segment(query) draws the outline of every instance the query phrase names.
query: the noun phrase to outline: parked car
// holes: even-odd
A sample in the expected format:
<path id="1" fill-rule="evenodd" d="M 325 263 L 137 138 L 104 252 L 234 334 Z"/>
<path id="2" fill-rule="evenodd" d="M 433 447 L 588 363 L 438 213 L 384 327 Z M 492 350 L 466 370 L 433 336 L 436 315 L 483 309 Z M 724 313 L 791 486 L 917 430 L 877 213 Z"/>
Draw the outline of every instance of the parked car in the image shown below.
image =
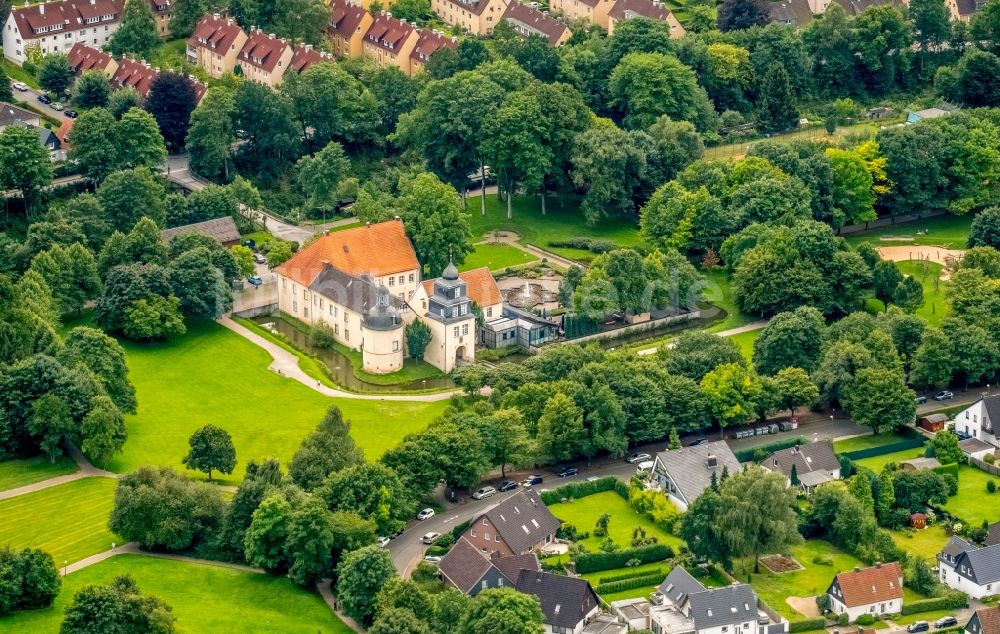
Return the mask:
<path id="1" fill-rule="evenodd" d="M 377 538 L 377 542 L 382 548 L 387 547 L 390 541 L 390 537 L 380 536 Z"/>
<path id="2" fill-rule="evenodd" d="M 696 446 L 704 444 L 708 442 L 708 439 L 704 437 L 700 437 L 691 442 L 688 446 Z"/>
<path id="3" fill-rule="evenodd" d="M 479 489 L 472 494 L 472 497 L 477 500 L 480 500 L 494 495 L 498 492 L 494 487 L 490 486 L 486 486 Z"/>
<path id="4" fill-rule="evenodd" d="M 627 457 L 627 462 L 634 464 L 652 459 L 652 457 L 650 454 L 643 452 L 634 452 Z"/>
<path id="5" fill-rule="evenodd" d="M 46 104 L 50 104 L 52 103 L 52 99 L 45 94 L 44 93 L 37 96 L 37 100 L 41 103 Z"/>
<path id="6" fill-rule="evenodd" d="M 927 401 L 927 397 L 922 395 L 920 396 L 916 396 L 915 399 L 915 403 L 918 405 L 925 404 Z"/>
<path id="7" fill-rule="evenodd" d="M 262 278 L 258 276 L 254 275 L 247 278 L 248 283 L 256 287 L 262 285 Z"/>
<path id="8" fill-rule="evenodd" d="M 586 478 L 587 483 L 588 482 L 592 482 L 602 479 L 598 476 L 590 476 Z"/>
<path id="9" fill-rule="evenodd" d="M 12 85 L 13 88 L 21 92 L 27 92 L 29 87 L 25 84 L 21 82 L 13 82 Z"/>
<path id="10" fill-rule="evenodd" d="M 948 390 L 943 390 L 934 395 L 934 400 L 939 401 L 951 400 L 955 396 L 952 392 Z"/>
<path id="11" fill-rule="evenodd" d="M 568 466 L 563 468 L 556 473 L 560 477 L 565 477 L 574 476 L 578 474 L 579 470 L 575 467 Z"/>
<path id="12" fill-rule="evenodd" d="M 433 564 L 438 564 L 442 561 L 442 556 L 428 555 L 424 557 L 424 561 Z"/>
<path id="13" fill-rule="evenodd" d="M 972 437 L 971 435 L 965 432 L 957 430 L 954 430 L 954 434 L 955 434 L 959 441 L 966 440 Z"/>
<path id="14" fill-rule="evenodd" d="M 417 519 L 422 521 L 430 518 L 435 515 L 435 511 L 431 508 L 427 507 L 420 511 L 417 515 Z"/>
<path id="15" fill-rule="evenodd" d="M 958 623 L 957 618 L 953 616 L 946 616 L 938 619 L 934 624 L 937 629 L 956 626 Z"/>
<path id="16" fill-rule="evenodd" d="M 505 492 L 513 490 L 518 487 L 518 482 L 511 480 L 504 480 L 499 487 L 499 492 Z"/>
<path id="17" fill-rule="evenodd" d="M 531 475 L 524 479 L 520 484 L 525 487 L 543 483 L 543 477 L 539 475 Z"/>
<path id="18" fill-rule="evenodd" d="M 928 631 L 930 629 L 929 625 L 927 621 L 917 621 L 906 627 L 907 632 L 912 633 Z"/>
<path id="19" fill-rule="evenodd" d="M 429 545 L 434 543 L 440 536 L 440 533 L 436 532 L 427 532 L 421 539 L 422 543 Z"/>
<path id="20" fill-rule="evenodd" d="M 654 464 L 654 460 L 648 460 L 638 464 L 636 472 L 638 474 L 644 474 L 652 470 Z"/>
<path id="21" fill-rule="evenodd" d="M 254 261 L 259 264 L 263 264 L 266 263 L 266 258 L 263 254 L 257 253 L 256 252 L 253 256 Z"/>
<path id="22" fill-rule="evenodd" d="M 57 111 L 61 111 L 65 108 L 61 102 L 55 101 L 57 102 L 52 102 L 50 105 L 51 108 Z"/>

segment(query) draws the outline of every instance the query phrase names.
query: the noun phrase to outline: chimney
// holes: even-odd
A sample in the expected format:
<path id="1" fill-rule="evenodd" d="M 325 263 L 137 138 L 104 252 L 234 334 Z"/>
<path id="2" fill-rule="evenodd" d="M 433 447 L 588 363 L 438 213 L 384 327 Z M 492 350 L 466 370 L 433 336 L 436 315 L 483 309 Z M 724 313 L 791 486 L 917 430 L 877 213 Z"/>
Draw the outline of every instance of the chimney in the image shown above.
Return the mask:
<path id="1" fill-rule="evenodd" d="M 880 561 L 876 561 L 878 562 L 875 562 L 875 568 L 877 569 L 881 569 L 882 564 Z"/>
<path id="2" fill-rule="evenodd" d="M 309 44 L 306 44 L 304 48 L 308 52 L 313 50 L 313 45 Z"/>
<path id="3" fill-rule="evenodd" d="M 45 11 L 45 4 L 43 1 L 40 5 L 39 3 L 39 10 L 41 15 L 44 15 Z"/>
<path id="4" fill-rule="evenodd" d="M 708 467 L 715 467 L 718 465 L 717 458 L 714 454 L 708 454 L 706 462 Z"/>
<path id="5" fill-rule="evenodd" d="M 227 18 L 226 23 L 227 21 L 227 26 L 231 26 L 233 25 L 233 21 L 231 18 Z"/>
<path id="6" fill-rule="evenodd" d="M 268 36 L 269 39 L 275 39 L 275 34 L 271 33 L 269 33 Z"/>
<path id="7" fill-rule="evenodd" d="M 220 15 L 219 13 L 215 13 L 214 12 L 213 17 L 215 20 L 219 20 L 220 19 Z"/>
<path id="8" fill-rule="evenodd" d="M 857 573 L 861 571 L 861 568 L 859 567 L 855 567 L 854 570 L 855 573 Z"/>

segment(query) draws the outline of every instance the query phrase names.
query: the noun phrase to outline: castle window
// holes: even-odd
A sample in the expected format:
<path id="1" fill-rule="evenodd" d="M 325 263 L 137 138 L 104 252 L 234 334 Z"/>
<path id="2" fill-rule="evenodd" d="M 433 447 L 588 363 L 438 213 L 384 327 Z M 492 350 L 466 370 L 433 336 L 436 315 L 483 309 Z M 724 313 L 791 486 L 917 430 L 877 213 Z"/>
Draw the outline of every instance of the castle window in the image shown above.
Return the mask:
<path id="1" fill-rule="evenodd" d="M 455 337 L 458 337 L 459 335 L 459 327 L 457 326 L 455 326 L 453 330 L 453 333 Z"/>
<path id="2" fill-rule="evenodd" d="M 393 343 L 393 352 L 395 352 L 399 351 L 399 342 L 398 340 L 394 340 Z"/>
<path id="3" fill-rule="evenodd" d="M 388 285 L 390 286 L 394 286 L 394 282 L 395 278 L 390 276 L 388 279 Z"/>
<path id="4" fill-rule="evenodd" d="M 462 327 L 462 333 L 463 335 L 467 335 L 469 329 L 468 324 L 464 324 Z"/>

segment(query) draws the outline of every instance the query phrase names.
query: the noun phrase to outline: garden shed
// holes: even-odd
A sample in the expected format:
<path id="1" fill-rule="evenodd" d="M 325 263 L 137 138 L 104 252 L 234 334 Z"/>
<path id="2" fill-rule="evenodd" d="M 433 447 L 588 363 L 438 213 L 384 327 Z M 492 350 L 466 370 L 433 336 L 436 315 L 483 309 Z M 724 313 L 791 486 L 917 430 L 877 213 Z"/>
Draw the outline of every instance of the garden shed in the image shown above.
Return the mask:
<path id="1" fill-rule="evenodd" d="M 943 430 L 948 420 L 947 415 L 939 413 L 938 413 L 921 416 L 918 423 L 921 428 L 931 432 L 937 432 Z"/>
<path id="2" fill-rule="evenodd" d="M 917 529 L 922 529 L 926 528 L 927 524 L 927 517 L 925 514 L 917 512 L 919 513 L 913 513 L 910 517 L 910 524 L 912 528 Z"/>

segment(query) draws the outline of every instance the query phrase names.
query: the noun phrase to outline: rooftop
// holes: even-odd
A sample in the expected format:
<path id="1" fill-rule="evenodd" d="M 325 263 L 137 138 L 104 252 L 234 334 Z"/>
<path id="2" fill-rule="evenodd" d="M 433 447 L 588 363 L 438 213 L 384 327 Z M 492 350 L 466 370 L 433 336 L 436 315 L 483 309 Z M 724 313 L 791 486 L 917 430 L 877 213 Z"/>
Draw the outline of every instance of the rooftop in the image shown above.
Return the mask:
<path id="1" fill-rule="evenodd" d="M 656 456 L 657 461 L 669 475 L 685 501 L 690 504 L 706 489 L 710 486 L 713 472 L 719 478 L 723 469 L 728 468 L 729 473 L 736 473 L 740 468 L 739 462 L 725 441 L 714 441 L 705 444 L 658 452 Z"/>
<path id="2" fill-rule="evenodd" d="M 113 57 L 109 54 L 80 42 L 76 42 L 73 46 L 68 54 L 67 59 L 69 65 L 73 68 L 75 73 L 80 74 L 89 70 L 99 70 L 104 71 L 110 66 L 113 61 Z"/>
<path id="3" fill-rule="evenodd" d="M 10 9 L 21 35 L 29 38 L 52 31 L 71 31 L 91 28 L 95 21 L 88 24 L 86 20 L 97 20 L 97 23 L 109 23 L 120 16 L 124 5 L 124 0 L 59 0 L 55 2 L 43 3 L 27 6 L 15 6 Z M 113 19 L 101 20 L 109 15 Z"/>
<path id="4" fill-rule="evenodd" d="M 901 566 L 897 561 L 861 569 L 857 568 L 853 571 L 837 573 L 833 584 L 838 584 L 843 595 L 842 602 L 848 607 L 857 607 L 903 597 L 902 582 L 903 575 Z"/>
<path id="5" fill-rule="evenodd" d="M 515 586 L 518 591 L 538 597 L 546 624 L 555 627 L 575 628 L 590 612 L 599 606 L 598 598 L 586 579 L 529 570 L 521 570 Z"/>
<path id="6" fill-rule="evenodd" d="M 502 19 L 522 25 L 527 29 L 547 38 L 549 44 L 554 46 L 568 29 L 567 25 L 560 20 L 550 15 L 548 11 L 541 10 L 537 2 L 522 3 L 517 0 L 511 0 Z"/>
<path id="7" fill-rule="evenodd" d="M 245 35 L 241 27 L 231 18 L 223 18 L 218 14 L 206 14 L 196 25 L 192 35 L 187 42 L 190 47 L 203 47 L 218 51 L 229 51 L 239 37 Z"/>
<path id="8" fill-rule="evenodd" d="M 434 53 L 442 48 L 455 48 L 458 44 L 457 38 L 445 36 L 441 31 L 426 29 L 420 29 L 417 41 L 411 53 L 411 59 L 415 59 L 421 62 L 426 62 Z"/>
<path id="9" fill-rule="evenodd" d="M 415 30 L 416 26 L 394 17 L 391 13 L 380 11 L 378 15 L 375 15 L 373 23 L 365 35 L 365 41 L 391 52 L 397 52 Z"/>
<path id="10" fill-rule="evenodd" d="M 370 15 L 363 6 L 351 3 L 346 0 L 332 0 L 330 7 L 331 12 L 329 22 L 328 29 L 331 34 L 335 34 L 347 39 L 355 34 L 366 15 Z"/>
<path id="11" fill-rule="evenodd" d="M 258 28 L 250 32 L 247 39 L 238 56 L 241 63 L 247 63 L 269 73 L 276 69 L 281 58 L 290 47 L 286 40 L 277 38 L 272 34 L 266 34 Z"/>
<path id="12" fill-rule="evenodd" d="M 178 235 L 185 233 L 196 233 L 213 238 L 224 244 L 240 241 L 240 233 L 232 217 L 226 216 L 220 218 L 167 229 L 161 232 L 163 239 L 168 242 Z"/>
<path id="13" fill-rule="evenodd" d="M 18 123 L 36 124 L 39 120 L 39 115 L 35 113 L 8 103 L 0 102 L 0 129 Z"/>
<path id="14" fill-rule="evenodd" d="M 534 489 L 522 489 L 476 518 L 474 522 L 485 515 L 493 525 L 496 533 L 514 553 L 524 553 L 530 550 L 547 536 L 554 534 L 560 525 L 559 520 L 554 517 Z"/>

